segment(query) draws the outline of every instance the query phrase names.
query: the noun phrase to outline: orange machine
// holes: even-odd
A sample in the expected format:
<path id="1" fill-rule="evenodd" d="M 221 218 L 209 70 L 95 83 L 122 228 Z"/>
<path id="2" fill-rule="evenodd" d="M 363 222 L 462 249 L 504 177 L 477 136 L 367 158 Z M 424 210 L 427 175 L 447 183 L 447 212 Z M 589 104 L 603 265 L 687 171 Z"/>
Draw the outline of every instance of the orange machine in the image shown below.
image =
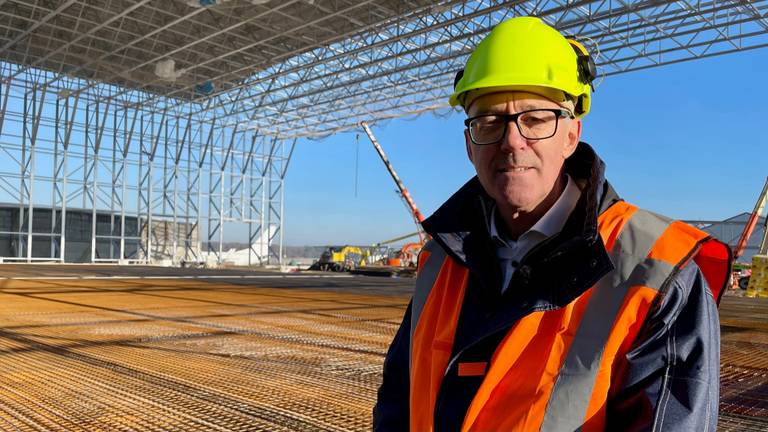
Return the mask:
<path id="1" fill-rule="evenodd" d="M 411 267 L 415 267 L 417 262 L 417 257 L 423 246 L 423 243 L 417 242 L 407 243 L 399 250 L 394 258 L 389 258 L 386 265 L 392 266 Z"/>

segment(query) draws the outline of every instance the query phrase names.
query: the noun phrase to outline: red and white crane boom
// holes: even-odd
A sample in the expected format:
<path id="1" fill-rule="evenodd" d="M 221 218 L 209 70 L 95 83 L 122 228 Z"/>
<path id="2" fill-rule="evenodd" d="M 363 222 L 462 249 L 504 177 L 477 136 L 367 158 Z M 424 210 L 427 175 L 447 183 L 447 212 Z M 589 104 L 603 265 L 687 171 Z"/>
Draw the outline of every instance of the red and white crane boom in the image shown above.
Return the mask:
<path id="1" fill-rule="evenodd" d="M 759 196 L 754 209 L 749 218 L 746 224 L 738 242 L 734 250 L 733 259 L 735 261 L 742 255 L 751 236 L 755 228 L 760 216 L 763 212 L 768 201 L 768 177 L 761 193 Z M 766 232 L 761 242 L 759 253 L 765 253 L 766 243 L 766 237 L 768 237 L 768 232 Z M 767 223 L 768 225 L 768 219 L 766 219 Z"/>
<path id="2" fill-rule="evenodd" d="M 409 209 L 417 227 L 420 243 L 423 244 L 425 240 L 425 236 L 421 227 L 421 223 L 424 219 L 424 217 L 417 207 L 415 203 L 385 153 L 383 149 L 373 134 L 369 126 L 366 122 L 362 121 L 360 125 L 364 130 L 366 134 L 369 138 L 384 164 L 399 189 L 399 193 Z"/>

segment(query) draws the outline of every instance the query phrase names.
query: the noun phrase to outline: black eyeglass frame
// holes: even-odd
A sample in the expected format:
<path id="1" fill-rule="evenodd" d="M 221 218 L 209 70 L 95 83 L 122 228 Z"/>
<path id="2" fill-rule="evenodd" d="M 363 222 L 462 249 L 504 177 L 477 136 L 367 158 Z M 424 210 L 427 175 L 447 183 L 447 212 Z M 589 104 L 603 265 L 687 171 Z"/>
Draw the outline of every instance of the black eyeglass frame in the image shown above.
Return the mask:
<path id="1" fill-rule="evenodd" d="M 465 119 L 464 122 L 466 128 L 468 129 L 471 141 L 476 145 L 490 145 L 495 144 L 501 141 L 507 133 L 509 123 L 514 122 L 521 136 L 528 140 L 541 140 L 550 138 L 556 134 L 560 118 L 566 118 L 574 119 L 575 117 L 571 112 L 565 109 L 555 109 L 539 108 L 520 112 L 513 114 L 484 114 Z M 550 112 L 556 115 L 555 120 L 555 127 L 553 133 L 547 137 L 531 138 L 524 135 L 518 122 L 518 118 L 526 113 L 543 111 Z M 477 119 L 490 116 L 504 118 L 504 129 L 499 139 L 495 141 L 484 143 L 478 143 L 472 133 L 471 122 Z"/>

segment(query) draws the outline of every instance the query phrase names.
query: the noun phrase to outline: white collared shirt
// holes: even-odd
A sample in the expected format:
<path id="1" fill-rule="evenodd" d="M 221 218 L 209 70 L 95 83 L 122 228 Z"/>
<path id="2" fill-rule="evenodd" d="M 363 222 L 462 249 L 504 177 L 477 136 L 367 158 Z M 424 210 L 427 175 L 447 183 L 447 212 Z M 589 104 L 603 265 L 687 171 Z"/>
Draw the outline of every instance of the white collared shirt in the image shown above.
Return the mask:
<path id="1" fill-rule="evenodd" d="M 574 209 L 581 194 L 580 189 L 567 173 L 567 184 L 564 190 L 550 209 L 528 230 L 521 235 L 516 241 L 504 238 L 499 233 L 496 226 L 496 206 L 494 205 L 490 213 L 490 234 L 497 245 L 497 255 L 500 261 L 507 263 L 502 268 L 504 280 L 502 287 L 502 293 L 505 291 L 521 259 L 534 247 L 546 239 L 560 232 Z"/>

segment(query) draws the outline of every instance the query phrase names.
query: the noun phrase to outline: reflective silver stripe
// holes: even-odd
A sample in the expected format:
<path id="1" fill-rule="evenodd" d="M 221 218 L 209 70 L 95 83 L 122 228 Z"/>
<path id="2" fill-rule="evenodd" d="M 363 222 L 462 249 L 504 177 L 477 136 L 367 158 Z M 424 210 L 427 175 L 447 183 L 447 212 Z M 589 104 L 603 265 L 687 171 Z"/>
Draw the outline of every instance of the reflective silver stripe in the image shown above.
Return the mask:
<path id="1" fill-rule="evenodd" d="M 409 365 L 411 365 L 413 346 L 413 338 L 419 318 L 432 288 L 436 280 L 446 256 L 445 251 L 434 240 L 430 240 L 424 246 L 422 250 L 430 253 L 426 261 L 417 276 L 415 288 L 412 301 L 410 326 L 409 359 Z"/>
<path id="2" fill-rule="evenodd" d="M 647 258 L 636 266 L 626 282 L 629 287 L 641 285 L 654 289 L 658 291 L 674 270 L 674 266 L 666 262 Z"/>
<path id="3" fill-rule="evenodd" d="M 554 385 L 540 431 L 580 431 L 590 401 L 603 353 L 615 319 L 628 291 L 632 286 L 643 285 L 658 289 L 671 274 L 673 267 L 666 263 L 646 258 L 653 245 L 669 226 L 671 220 L 639 209 L 627 223 L 620 234 L 611 254 L 615 269 L 601 279 L 596 285 Z"/>
<path id="4" fill-rule="evenodd" d="M 671 219 L 640 209 L 638 209 L 632 216 L 620 234 L 612 252 L 627 254 L 638 256 L 645 258 L 655 242 L 663 233 L 671 223 Z"/>

